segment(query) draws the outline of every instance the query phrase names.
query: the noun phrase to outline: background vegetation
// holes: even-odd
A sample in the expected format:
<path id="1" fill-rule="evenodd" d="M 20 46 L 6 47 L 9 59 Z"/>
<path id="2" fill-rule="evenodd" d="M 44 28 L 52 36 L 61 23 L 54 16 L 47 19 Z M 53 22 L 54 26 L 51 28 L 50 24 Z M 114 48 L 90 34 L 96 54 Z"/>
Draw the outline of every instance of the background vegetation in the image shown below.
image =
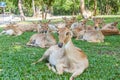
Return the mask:
<path id="1" fill-rule="evenodd" d="M 21 0 L 19 1 L 22 1 L 22 5 L 23 11 L 26 17 L 27 16 L 31 16 L 35 14 L 36 12 L 36 14 L 41 13 L 43 12 L 41 11 L 48 11 L 48 12 L 53 14 L 54 15 L 64 15 L 79 14 L 80 12 L 80 0 Z M 120 14 L 120 0 L 90 0 L 85 0 L 85 4 L 86 8 L 92 11 L 94 10 L 94 7 L 95 1 L 97 2 L 97 14 Z M 6 12 L 10 12 L 15 14 L 19 14 L 18 3 L 19 0 L 5 0 L 0 0 L 0 2 L 3 1 L 5 1 L 7 3 L 7 7 L 5 9 Z M 0 12 L 2 12 L 2 8 L 1 10 Z M 35 10 L 35 13 L 34 12 Z"/>

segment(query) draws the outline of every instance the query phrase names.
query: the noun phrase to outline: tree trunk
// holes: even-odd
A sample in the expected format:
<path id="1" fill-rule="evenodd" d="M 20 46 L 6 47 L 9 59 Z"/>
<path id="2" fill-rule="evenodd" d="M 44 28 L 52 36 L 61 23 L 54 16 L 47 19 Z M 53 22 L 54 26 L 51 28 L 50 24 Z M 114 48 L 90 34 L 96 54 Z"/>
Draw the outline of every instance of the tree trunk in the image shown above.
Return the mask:
<path id="1" fill-rule="evenodd" d="M 97 0 L 94 0 L 94 14 L 92 15 L 96 16 L 97 6 Z"/>
<path id="2" fill-rule="evenodd" d="M 42 19 L 44 19 L 44 11 L 42 11 Z"/>
<path id="3" fill-rule="evenodd" d="M 33 17 L 37 16 L 36 15 L 35 6 L 34 0 L 32 0 L 32 4 L 33 12 Z"/>
<path id="4" fill-rule="evenodd" d="M 80 0 L 80 11 L 82 15 L 84 13 L 82 12 L 86 10 L 85 9 L 84 0 Z"/>
<path id="5" fill-rule="evenodd" d="M 47 19 L 47 15 L 49 11 L 49 8 L 51 8 L 47 6 L 45 10 L 45 19 Z"/>
<path id="6" fill-rule="evenodd" d="M 47 16 L 47 12 L 45 12 L 45 16 L 44 18 L 46 21 Z"/>
<path id="7" fill-rule="evenodd" d="M 20 12 L 21 21 L 25 21 L 25 17 L 22 9 L 22 0 L 19 0 L 18 3 L 19 12 Z"/>
<path id="8" fill-rule="evenodd" d="M 76 4 L 75 0 L 72 0 L 73 4 L 74 4 L 73 7 L 72 15 L 74 16 L 75 14 L 75 4 L 76 6 L 75 2 Z"/>
<path id="9" fill-rule="evenodd" d="M 80 11 L 83 18 L 87 19 L 92 17 L 93 13 L 85 8 L 85 5 L 84 0 L 80 0 Z"/>

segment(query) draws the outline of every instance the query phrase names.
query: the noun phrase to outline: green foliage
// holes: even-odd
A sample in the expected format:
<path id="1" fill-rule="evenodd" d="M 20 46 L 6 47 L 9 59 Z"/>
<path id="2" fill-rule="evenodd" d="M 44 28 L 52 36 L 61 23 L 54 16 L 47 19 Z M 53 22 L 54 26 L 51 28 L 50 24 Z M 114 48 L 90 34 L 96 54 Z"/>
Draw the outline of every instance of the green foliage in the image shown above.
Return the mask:
<path id="1" fill-rule="evenodd" d="M 46 8 L 50 8 L 53 7 L 53 14 L 56 15 L 65 15 L 78 14 L 80 12 L 79 8 L 80 4 L 80 0 L 34 0 L 35 2 L 35 7 L 36 7 L 42 10 L 43 11 L 45 11 Z M 120 0 L 96 0 L 97 2 L 97 14 L 119 14 L 120 12 Z M 10 11 L 15 14 L 19 14 L 18 5 L 18 0 L 0 0 L 1 1 L 5 1 L 7 3 L 6 12 Z M 32 4 L 32 0 L 22 0 L 23 8 L 23 10 L 26 16 L 32 16 L 33 14 Z M 94 10 L 94 0 L 85 0 L 85 6 L 92 11 Z M 0 10 L 1 13 L 3 11 L 1 10 Z"/>
<path id="2" fill-rule="evenodd" d="M 63 0 L 59 0 L 55 2 L 53 6 L 54 11 L 53 9 L 54 13 L 54 15 L 60 15 L 58 14 L 63 15 L 71 15 L 74 11 L 76 15 L 79 11 L 79 0 L 64 0 L 64 2 L 61 1 Z M 60 2 L 61 2 L 61 3 L 60 4 Z"/>
<path id="3" fill-rule="evenodd" d="M 120 6 L 119 2 L 120 2 L 119 0 L 98 0 L 98 7 L 100 11 L 101 14 L 113 14 L 117 13 L 119 9 L 119 4 Z M 100 3 L 102 4 L 99 4 Z"/>
<path id="4" fill-rule="evenodd" d="M 81 17 L 83 16 L 79 15 L 75 17 L 77 18 L 77 20 L 79 21 L 83 18 Z"/>
<path id="5" fill-rule="evenodd" d="M 47 68 L 46 64 L 45 66 L 45 61 L 35 65 L 31 65 L 33 62 L 38 60 L 44 53 L 46 49 L 44 49 L 37 47 L 30 47 L 25 45 L 29 40 L 30 36 L 34 34 L 34 32 L 27 32 L 22 35 L 17 37 L 15 36 L 8 36 L 4 35 L 0 36 L 0 70 L 3 69 L 0 72 L 0 80 L 69 80 L 69 77 L 72 75 L 69 73 L 65 73 L 62 75 L 58 75 L 53 72 Z M 105 37 L 105 42 L 103 43 L 90 43 L 85 41 L 81 41 L 73 39 L 73 43 L 78 47 L 82 49 L 88 57 L 89 63 L 89 65 L 88 69 L 83 72 L 83 74 L 82 74 L 75 79 L 78 80 L 119 80 L 120 78 L 119 73 L 120 75 L 120 44 L 120 37 L 119 35 L 115 35 L 113 36 L 109 36 Z M 116 21 L 120 21 L 120 19 L 116 18 L 111 18 L 113 19 L 105 19 L 105 21 L 106 23 Z M 120 29 L 120 22 L 118 26 Z M 57 35 L 55 33 L 55 35 L 57 39 Z M 1 31 L 3 29 L 0 29 L 0 33 Z"/>

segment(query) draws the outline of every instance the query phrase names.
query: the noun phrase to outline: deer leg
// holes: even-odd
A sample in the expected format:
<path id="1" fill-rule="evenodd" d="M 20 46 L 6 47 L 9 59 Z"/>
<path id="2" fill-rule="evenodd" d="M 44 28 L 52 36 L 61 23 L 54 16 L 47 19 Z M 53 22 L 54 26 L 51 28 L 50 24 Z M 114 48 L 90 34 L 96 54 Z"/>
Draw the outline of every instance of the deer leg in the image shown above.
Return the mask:
<path id="1" fill-rule="evenodd" d="M 43 61 L 43 60 L 48 58 L 50 54 L 50 51 L 48 49 L 39 60 L 31 64 L 36 64 L 42 61 Z"/>
<path id="2" fill-rule="evenodd" d="M 57 64 L 56 67 L 57 72 L 59 75 L 63 74 L 64 70 L 64 64 Z"/>
<path id="3" fill-rule="evenodd" d="M 30 41 L 25 45 L 32 46 L 33 46 L 33 43 L 32 45 L 33 41 L 31 38 Z M 34 41 L 34 43 L 35 43 L 35 42 Z"/>
<path id="4" fill-rule="evenodd" d="M 18 36 L 24 33 L 22 31 L 18 31 L 18 32 L 14 34 L 17 36 Z"/>
<path id="5" fill-rule="evenodd" d="M 48 67 L 50 71 L 52 68 L 50 64 L 51 63 L 46 63 L 46 64 Z"/>
<path id="6" fill-rule="evenodd" d="M 84 67 L 83 69 L 77 70 L 73 73 L 69 80 L 74 80 L 74 78 L 81 74 L 84 70 Z"/>

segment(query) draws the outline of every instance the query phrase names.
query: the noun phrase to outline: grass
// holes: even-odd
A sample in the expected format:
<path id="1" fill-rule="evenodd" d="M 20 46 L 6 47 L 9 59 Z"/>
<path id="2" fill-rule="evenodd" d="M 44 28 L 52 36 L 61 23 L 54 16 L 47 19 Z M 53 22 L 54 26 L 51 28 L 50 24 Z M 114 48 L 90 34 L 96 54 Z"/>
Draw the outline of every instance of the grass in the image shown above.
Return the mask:
<path id="1" fill-rule="evenodd" d="M 25 45 L 29 39 L 32 34 L 34 34 L 34 32 L 27 32 L 22 35 L 17 37 L 13 36 L 8 36 L 4 35 L 0 36 L 0 80 L 69 80 L 69 77 L 72 75 L 69 73 L 65 73 L 62 75 L 58 75 L 48 69 L 44 62 L 42 62 L 36 65 L 31 65 L 31 63 L 39 59 L 44 53 L 46 49 L 42 49 L 38 47 L 29 47 Z M 90 43 L 83 41 L 77 41 L 74 39 L 73 38 L 73 43 L 84 51 L 88 57 L 89 61 L 89 68 L 84 71 L 84 73 L 77 77 L 75 80 L 119 80 L 120 78 L 120 35 L 116 35 L 112 36 L 109 36 L 105 37 L 105 42 L 103 43 Z M 120 22 L 120 20 L 120 19 L 114 18 L 110 19 L 105 19 L 106 22 L 111 22 L 116 20 Z M 118 27 L 120 28 L 120 23 L 119 23 Z M 56 33 L 55 36 L 57 37 Z M 2 30 L 1 28 L 0 31 Z"/>

